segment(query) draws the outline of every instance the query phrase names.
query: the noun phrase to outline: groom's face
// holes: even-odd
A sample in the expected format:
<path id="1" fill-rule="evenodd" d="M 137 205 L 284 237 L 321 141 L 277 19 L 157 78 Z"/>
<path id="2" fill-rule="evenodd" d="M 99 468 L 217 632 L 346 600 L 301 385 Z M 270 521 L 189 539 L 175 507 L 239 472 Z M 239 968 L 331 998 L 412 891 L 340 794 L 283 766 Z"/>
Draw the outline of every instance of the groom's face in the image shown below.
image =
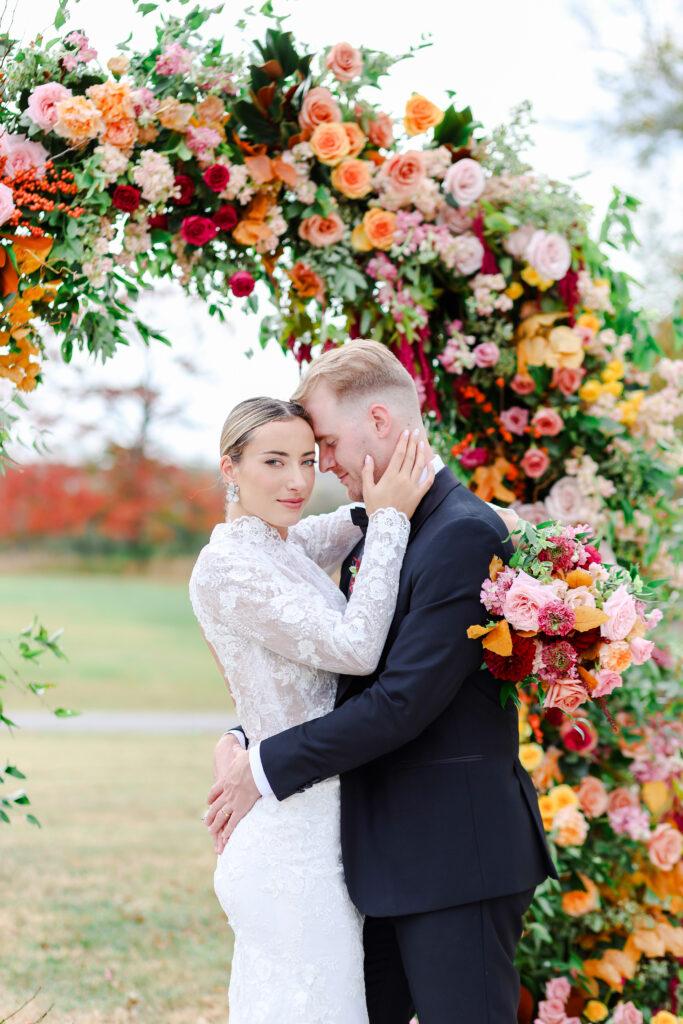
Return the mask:
<path id="1" fill-rule="evenodd" d="M 384 472 L 383 451 L 372 431 L 370 417 L 364 414 L 355 402 L 339 402 L 334 393 L 324 382 L 319 382 L 305 402 L 305 407 L 312 419 L 315 436 L 319 451 L 319 467 L 322 472 L 332 472 L 346 488 L 349 498 L 353 501 L 362 500 L 362 469 L 366 453 L 370 454 L 375 461 L 376 474 Z"/>

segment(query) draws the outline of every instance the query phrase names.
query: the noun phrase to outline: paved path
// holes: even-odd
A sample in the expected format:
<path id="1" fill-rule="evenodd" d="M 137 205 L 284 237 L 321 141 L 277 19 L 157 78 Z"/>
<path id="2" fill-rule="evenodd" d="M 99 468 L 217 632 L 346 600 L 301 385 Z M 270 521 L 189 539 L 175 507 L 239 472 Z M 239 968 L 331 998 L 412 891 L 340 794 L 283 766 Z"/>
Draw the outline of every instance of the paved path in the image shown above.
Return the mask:
<path id="1" fill-rule="evenodd" d="M 27 710 L 13 712 L 7 708 L 6 715 L 26 732 L 75 733 L 103 734 L 125 733 L 175 735 L 209 733 L 217 736 L 237 723 L 233 713 L 179 711 L 114 711 L 92 710 L 71 718 L 58 718 L 46 710 Z"/>

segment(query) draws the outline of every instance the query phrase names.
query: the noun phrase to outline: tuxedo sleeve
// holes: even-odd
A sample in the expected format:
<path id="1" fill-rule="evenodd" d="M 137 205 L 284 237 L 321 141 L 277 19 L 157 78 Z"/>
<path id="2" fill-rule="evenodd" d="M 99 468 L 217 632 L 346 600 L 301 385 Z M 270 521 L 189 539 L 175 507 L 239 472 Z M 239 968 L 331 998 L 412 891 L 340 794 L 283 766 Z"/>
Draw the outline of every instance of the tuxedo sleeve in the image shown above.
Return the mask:
<path id="1" fill-rule="evenodd" d="M 502 541 L 493 526 L 472 515 L 447 524 L 430 539 L 428 560 L 413 571 L 409 610 L 403 618 L 380 675 L 374 683 L 327 715 L 294 727 L 260 742 L 260 758 L 266 776 L 278 800 L 285 798 L 325 778 L 346 772 L 401 746 L 418 736 L 451 702 L 465 679 L 479 668 L 482 658 L 482 641 L 467 639 L 466 631 L 470 625 L 484 622 L 488 616 L 480 601 L 481 584 L 488 577 L 490 560 L 495 555 L 505 558 L 511 547 Z"/>

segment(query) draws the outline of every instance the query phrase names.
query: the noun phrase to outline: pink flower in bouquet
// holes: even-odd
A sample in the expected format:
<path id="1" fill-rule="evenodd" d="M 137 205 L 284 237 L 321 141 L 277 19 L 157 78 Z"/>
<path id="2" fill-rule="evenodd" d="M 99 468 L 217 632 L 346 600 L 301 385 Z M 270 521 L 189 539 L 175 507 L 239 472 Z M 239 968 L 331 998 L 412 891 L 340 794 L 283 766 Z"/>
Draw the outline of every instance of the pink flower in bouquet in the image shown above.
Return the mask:
<path id="1" fill-rule="evenodd" d="M 615 833 L 627 836 L 636 841 L 643 841 L 647 839 L 649 834 L 649 817 L 646 811 L 638 807 L 625 806 L 612 811 L 608 811 L 609 823 Z"/>
<path id="2" fill-rule="evenodd" d="M 64 99 L 72 95 L 70 90 L 56 82 L 48 82 L 35 88 L 29 97 L 27 111 L 32 120 L 44 131 L 48 131 L 53 128 L 58 119 L 57 104 Z"/>
<path id="3" fill-rule="evenodd" d="M 663 612 L 659 609 L 652 609 L 654 610 L 645 617 L 645 622 L 648 632 L 655 628 L 663 618 Z"/>
<path id="4" fill-rule="evenodd" d="M 626 586 L 622 584 L 617 589 L 604 603 L 603 610 L 609 616 L 608 620 L 601 625 L 601 635 L 605 638 L 612 641 L 620 641 L 625 639 L 634 627 L 637 617 L 635 598 L 627 591 Z"/>
<path id="5" fill-rule="evenodd" d="M 580 809 L 590 818 L 599 817 L 606 813 L 608 800 L 606 788 L 601 780 L 593 776 L 589 775 L 584 777 L 577 791 Z M 586 723 L 581 723 L 582 729 Z"/>
<path id="6" fill-rule="evenodd" d="M 0 154 L 6 157 L 4 169 L 4 175 L 12 180 L 21 172 L 33 169 L 41 172 L 44 167 L 45 163 L 49 156 L 48 151 L 39 143 L 28 140 L 25 135 L 11 135 L 5 132 L 0 137 Z"/>
<path id="7" fill-rule="evenodd" d="M 476 235 L 468 232 L 461 235 L 451 241 L 455 264 L 455 268 L 461 274 L 468 276 L 481 269 L 485 253 L 484 247 Z M 495 347 L 495 343 L 483 343 Z"/>
<path id="8" fill-rule="evenodd" d="M 592 545 L 584 545 L 584 551 L 587 556 L 586 565 L 597 564 L 602 564 L 602 557 L 597 548 Z"/>
<path id="9" fill-rule="evenodd" d="M 683 836 L 679 830 L 669 823 L 662 823 L 655 828 L 648 841 L 648 852 L 650 861 L 661 871 L 671 871 L 683 855 Z"/>
<path id="10" fill-rule="evenodd" d="M 468 206 L 475 202 L 482 194 L 485 184 L 484 174 L 480 164 L 471 158 L 463 158 L 452 165 L 447 172 L 444 179 L 444 189 L 450 193 L 459 205 Z"/>
<path id="11" fill-rule="evenodd" d="M 401 198 L 406 198 L 412 195 L 417 189 L 425 175 L 426 162 L 424 154 L 418 151 L 410 150 L 401 154 L 397 154 L 389 159 L 382 165 L 381 172 L 382 176 L 389 179 L 394 192 Z"/>
<path id="12" fill-rule="evenodd" d="M 471 208 L 463 207 L 455 208 L 444 202 L 439 208 L 437 216 L 437 224 L 442 225 L 446 225 L 451 233 L 457 235 L 468 231 L 472 228 L 473 218 Z"/>
<path id="13" fill-rule="evenodd" d="M 568 244 L 564 238 L 558 234 L 539 230 L 533 234 L 525 250 L 524 256 L 530 265 L 536 270 L 540 277 L 546 280 L 560 280 L 564 278 L 571 265 L 571 252 Z"/>
<path id="14" fill-rule="evenodd" d="M 551 998 L 544 1001 L 540 1001 L 538 1005 L 538 1019 L 544 1024 L 565 1024 L 566 1019 L 565 1006 L 565 1001 L 558 998 Z"/>
<path id="15" fill-rule="evenodd" d="M 586 373 L 584 368 L 563 368 L 554 368 L 551 386 L 560 390 L 565 397 L 577 392 Z"/>
<path id="16" fill-rule="evenodd" d="M 520 464 L 526 475 L 532 479 L 537 479 L 543 476 L 549 467 L 550 461 L 546 453 L 537 448 L 533 447 L 528 449 L 522 459 Z"/>
<path id="17" fill-rule="evenodd" d="M 546 546 L 539 554 L 539 560 L 544 561 L 551 562 L 555 570 L 559 570 L 563 572 L 569 571 L 573 566 L 573 558 L 576 548 L 576 544 L 566 536 L 553 536 L 546 539 Z"/>
<path id="18" fill-rule="evenodd" d="M 606 669 L 602 669 L 595 674 L 595 677 L 598 681 L 598 686 L 591 692 L 594 699 L 601 697 L 608 696 L 616 689 L 622 686 L 622 677 L 618 672 L 612 671 Z"/>
<path id="19" fill-rule="evenodd" d="M 362 53 L 347 42 L 341 42 L 334 45 L 329 52 L 326 59 L 326 65 L 339 81 L 347 82 L 359 76 L 363 69 Z"/>
<path id="20" fill-rule="evenodd" d="M 544 698 L 543 708 L 557 708 L 568 714 L 573 714 L 589 698 L 582 684 L 573 679 L 567 678 L 549 686 Z"/>
<path id="21" fill-rule="evenodd" d="M 185 140 L 189 149 L 196 154 L 199 159 L 205 159 L 222 140 L 220 133 L 212 128 L 204 126 L 194 126 L 190 125 L 187 130 Z"/>
<path id="22" fill-rule="evenodd" d="M 309 242 L 312 246 L 323 247 L 335 244 L 343 237 L 345 229 L 344 221 L 333 210 L 327 218 L 315 214 L 302 220 L 300 224 L 298 233 L 301 238 Z"/>
<path id="23" fill-rule="evenodd" d="M 299 116 L 299 123 L 302 129 L 312 132 L 315 127 L 326 122 L 342 122 L 342 117 L 340 109 L 329 90 L 324 87 L 319 86 L 310 89 L 304 98 Z"/>
<path id="24" fill-rule="evenodd" d="M 580 607 L 596 607 L 596 601 L 594 596 L 586 586 L 581 586 L 569 590 L 565 598 L 565 603 L 575 611 Z"/>
<path id="25" fill-rule="evenodd" d="M 531 375 L 518 373 L 512 378 L 510 385 L 511 389 L 516 393 L 522 395 L 530 394 L 534 392 L 536 388 L 536 385 Z"/>
<path id="26" fill-rule="evenodd" d="M 249 272 L 243 270 L 233 273 L 228 282 L 230 288 L 233 294 L 237 297 L 244 297 L 250 295 L 255 286 L 255 280 Z"/>
<path id="27" fill-rule="evenodd" d="M 634 665 L 641 665 L 647 662 L 651 658 L 655 646 L 654 642 L 636 636 L 630 643 L 630 649 Z"/>
<path id="28" fill-rule="evenodd" d="M 484 581 L 480 595 L 480 599 L 489 612 L 496 615 L 503 615 L 503 607 L 505 595 L 510 588 L 516 578 L 516 571 L 508 566 L 503 571 L 499 573 L 495 581 L 488 579 Z"/>
<path id="29" fill-rule="evenodd" d="M 504 616 L 513 628 L 522 632 L 531 631 L 537 631 L 539 627 L 539 612 L 544 606 L 557 600 L 558 594 L 558 589 L 554 582 L 550 584 L 543 584 L 520 569 L 514 582 L 506 594 L 504 606 Z"/>
<path id="30" fill-rule="evenodd" d="M 549 980 L 546 984 L 546 998 L 549 1000 L 559 1000 L 564 1004 L 568 1000 L 571 993 L 571 985 L 569 980 L 563 976 Z"/>
<path id="31" fill-rule="evenodd" d="M 159 75 L 165 76 L 178 74 L 187 75 L 191 70 L 193 57 L 192 52 L 182 47 L 177 41 L 167 45 L 163 53 L 157 56 L 156 63 L 156 70 Z"/>
<path id="32" fill-rule="evenodd" d="M 485 448 L 467 448 L 459 455 L 459 460 L 465 469 L 474 469 L 480 466 L 485 465 L 488 459 L 488 454 Z"/>
<path id="33" fill-rule="evenodd" d="M 181 234 L 184 240 L 189 244 L 197 246 L 201 246 L 215 237 L 218 229 L 215 223 L 209 218 L 198 216 L 193 216 L 183 219 L 181 226 Z"/>
<path id="34" fill-rule="evenodd" d="M 643 1015 L 635 1006 L 631 1001 L 624 1003 L 620 1001 L 617 1005 L 610 1024 L 643 1024 Z"/>
<path id="35" fill-rule="evenodd" d="M 534 225 L 529 224 L 525 224 L 511 232 L 505 238 L 503 242 L 503 248 L 516 259 L 522 260 L 527 247 L 531 239 L 537 230 Z"/>
<path id="36" fill-rule="evenodd" d="M 576 676 L 574 669 L 577 661 L 577 654 L 572 644 L 566 641 L 557 641 L 543 645 L 540 658 L 540 666 L 538 670 L 539 675 L 547 682 L 555 682 L 564 677 L 572 678 Z M 541 608 L 539 612 L 539 627 L 545 609 Z"/>
<path id="37" fill-rule="evenodd" d="M 15 205 L 13 197 L 13 190 L 5 184 L 0 184 L 0 225 L 5 224 L 15 210 Z"/>
<path id="38" fill-rule="evenodd" d="M 557 436 L 562 430 L 564 425 L 561 417 L 554 409 L 547 407 L 537 409 L 532 421 L 532 425 L 539 434 L 545 436 Z"/>
<path id="39" fill-rule="evenodd" d="M 551 603 L 542 608 L 539 613 L 539 627 L 542 632 L 552 636 L 566 636 L 574 629 L 576 622 L 574 611 L 560 600 Z"/>
<path id="40" fill-rule="evenodd" d="M 500 351 L 497 345 L 493 342 L 485 342 L 478 345 L 473 349 L 473 353 L 476 366 L 480 368 L 489 368 L 495 366 L 499 359 L 500 355 Z"/>
<path id="41" fill-rule="evenodd" d="M 519 406 L 513 406 L 508 409 L 501 412 L 500 419 L 502 426 L 511 433 L 521 437 L 524 433 L 529 421 L 529 411 Z"/>

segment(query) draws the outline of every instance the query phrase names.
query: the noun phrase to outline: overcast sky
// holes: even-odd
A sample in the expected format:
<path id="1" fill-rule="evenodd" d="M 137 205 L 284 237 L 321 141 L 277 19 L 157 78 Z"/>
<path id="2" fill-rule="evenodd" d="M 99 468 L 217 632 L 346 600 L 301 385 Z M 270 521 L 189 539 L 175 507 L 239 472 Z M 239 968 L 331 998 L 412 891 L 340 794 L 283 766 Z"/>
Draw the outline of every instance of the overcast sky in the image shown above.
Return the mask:
<path id="1" fill-rule="evenodd" d="M 440 0 L 423 0 L 413 5 L 382 0 L 344 0 L 343 4 L 323 0 L 275 0 L 278 9 L 291 15 L 288 25 L 303 46 L 318 51 L 341 40 L 397 54 L 419 43 L 422 34 L 431 34 L 435 45 L 396 67 L 382 89 L 381 106 L 398 117 L 409 94 L 417 90 L 445 107 L 449 88 L 457 91 L 455 103 L 472 106 L 475 117 L 488 128 L 505 120 L 511 107 L 530 98 L 538 124 L 534 128 L 535 149 L 529 155 L 535 169 L 565 180 L 578 177 L 576 188 L 601 216 L 611 196 L 612 183 L 631 191 L 652 206 L 670 208 L 680 224 L 680 201 L 666 195 L 682 162 L 680 152 L 674 161 L 647 171 L 636 166 L 627 149 L 604 145 L 594 127 L 596 119 L 608 114 L 615 100 L 597 84 L 599 70 L 619 71 L 628 56 L 639 52 L 642 23 L 633 0 L 602 0 L 597 4 L 527 0 L 450 4 Z M 75 357 L 89 379 L 137 383 L 145 376 L 167 393 L 170 407 L 184 410 L 157 434 L 157 444 L 177 460 L 212 462 L 223 417 L 235 402 L 255 394 L 289 395 L 297 379 L 297 365 L 274 345 L 262 353 L 257 342 L 257 318 L 242 315 L 236 307 L 229 326 L 212 321 L 200 305 L 167 288 L 163 296 L 146 298 L 144 313 L 173 342 L 173 354 L 157 343 L 149 352 L 137 345 L 121 352 L 103 368 L 94 366 L 84 357 Z M 72 422 L 93 423 L 103 414 L 97 401 L 65 409 L 61 387 L 71 379 L 71 371 L 55 362 L 46 365 L 46 382 L 28 399 L 33 411 L 45 410 L 51 420 L 56 458 L 97 450 L 96 434 L 73 429 Z M 153 40 L 154 14 L 142 19 L 127 0 L 84 0 L 72 6 L 69 27 L 86 31 L 104 63 L 116 52 L 115 42 L 133 31 L 133 45 L 142 49 Z M 29 40 L 41 28 L 50 39 L 55 0 L 22 1 L 15 11 L 12 35 Z M 211 35 L 224 35 L 226 49 L 240 44 L 233 26 L 244 5 L 229 1 L 210 24 Z M 675 25 L 681 14 L 681 4 L 670 0 L 652 0 L 647 7 L 655 25 Z M 189 380 L 182 371 L 182 355 L 190 355 L 202 368 L 202 375 Z M 126 443 L 126 417 L 114 426 L 120 440 Z M 253 350 L 251 360 L 242 353 Z"/>

